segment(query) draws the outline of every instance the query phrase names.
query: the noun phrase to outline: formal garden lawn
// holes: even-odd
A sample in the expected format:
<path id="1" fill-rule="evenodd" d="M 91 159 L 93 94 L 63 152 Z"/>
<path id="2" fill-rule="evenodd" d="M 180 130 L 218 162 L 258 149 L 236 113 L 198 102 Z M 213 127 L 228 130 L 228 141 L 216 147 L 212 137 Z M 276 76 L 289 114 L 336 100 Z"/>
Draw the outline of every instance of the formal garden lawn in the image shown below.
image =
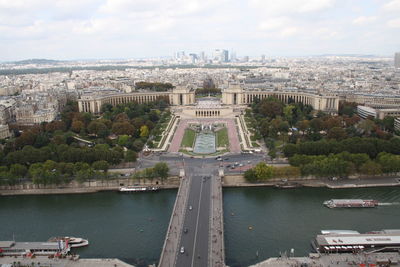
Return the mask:
<path id="1" fill-rule="evenodd" d="M 194 130 L 188 128 L 184 130 L 186 131 L 185 132 L 183 138 L 182 137 L 181 147 L 193 147 L 194 142 L 196 134 Z"/>
<path id="2" fill-rule="evenodd" d="M 227 128 L 226 129 L 225 127 L 218 131 L 217 132 L 217 147 L 228 147 L 229 145 L 229 139 L 228 135 Z"/>

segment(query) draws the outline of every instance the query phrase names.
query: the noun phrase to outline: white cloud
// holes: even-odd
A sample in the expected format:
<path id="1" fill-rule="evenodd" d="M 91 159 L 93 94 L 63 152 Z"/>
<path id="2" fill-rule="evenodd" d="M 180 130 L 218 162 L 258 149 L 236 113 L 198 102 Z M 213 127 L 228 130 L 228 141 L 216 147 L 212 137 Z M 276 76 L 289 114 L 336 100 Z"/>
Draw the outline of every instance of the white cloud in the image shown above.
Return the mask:
<path id="1" fill-rule="evenodd" d="M 396 12 L 400 11 L 400 0 L 393 0 L 383 5 L 383 10 L 386 11 L 392 12 Z"/>
<path id="2" fill-rule="evenodd" d="M 371 23 L 375 21 L 376 21 L 377 17 L 375 16 L 362 16 L 355 18 L 353 21 L 352 20 L 353 24 L 358 25 L 363 25 Z"/>
<path id="3" fill-rule="evenodd" d="M 352 1 L 322 0 L 251 0 L 247 1 L 233 0 L 0 0 L 0 48 L 7 53 L 0 54 L 0 59 L 7 57 L 19 57 L 31 54 L 31 58 L 38 54 L 42 56 L 53 56 L 58 54 L 66 58 L 158 56 L 172 55 L 175 50 L 185 50 L 189 52 L 210 51 L 216 48 L 235 49 L 239 55 L 255 53 L 275 54 L 296 53 L 316 54 L 325 50 L 332 52 L 345 52 L 358 49 L 382 54 L 400 45 L 400 35 L 393 34 L 400 26 L 398 13 L 389 11 L 400 10 L 400 0 L 364 0 Z M 391 43 L 384 42 L 390 38 Z M 371 10 L 378 11 L 370 14 Z"/>
<path id="4" fill-rule="evenodd" d="M 400 18 L 396 19 L 389 20 L 387 23 L 387 27 L 388 26 L 392 28 L 400 28 Z"/>
<path id="5" fill-rule="evenodd" d="M 275 30 L 283 27 L 289 24 L 291 20 L 286 17 L 277 17 L 275 18 L 270 18 L 261 22 L 259 25 L 259 29 L 262 30 L 270 31 L 271 30 Z"/>
<path id="6" fill-rule="evenodd" d="M 287 37 L 291 37 L 296 35 L 300 33 L 300 28 L 296 27 L 287 27 L 283 29 L 280 32 L 280 36 L 285 38 Z"/>
<path id="7" fill-rule="evenodd" d="M 340 38 L 340 34 L 336 31 L 332 29 L 325 27 L 321 27 L 323 28 L 318 28 L 311 33 L 316 37 L 319 38 L 326 40 Z"/>
<path id="8" fill-rule="evenodd" d="M 258 8 L 263 8 L 263 11 L 269 14 L 279 15 L 282 14 L 305 13 L 318 11 L 324 9 L 331 7 L 335 1 L 333 0 L 251 0 L 252 5 Z"/>
<path id="9" fill-rule="evenodd" d="M 151 21 L 146 27 L 146 30 L 152 32 L 162 31 L 166 30 L 170 28 L 175 25 L 175 20 L 171 18 L 164 18 L 162 17 Z"/>

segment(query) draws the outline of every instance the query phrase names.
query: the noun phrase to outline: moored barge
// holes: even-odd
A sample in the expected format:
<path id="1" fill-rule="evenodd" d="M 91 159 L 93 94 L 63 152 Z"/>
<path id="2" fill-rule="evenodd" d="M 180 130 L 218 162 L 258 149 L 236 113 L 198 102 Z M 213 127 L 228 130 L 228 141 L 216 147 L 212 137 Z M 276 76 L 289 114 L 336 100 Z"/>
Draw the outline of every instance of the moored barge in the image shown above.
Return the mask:
<path id="1" fill-rule="evenodd" d="M 159 187 L 151 186 L 124 186 L 119 188 L 119 192 L 127 192 L 125 193 L 132 192 L 154 192 L 159 190 L 160 189 Z"/>
<path id="2" fill-rule="evenodd" d="M 4 241 L 0 241 L 0 256 L 25 256 L 30 257 L 34 255 L 39 256 L 57 256 L 66 255 L 70 250 L 70 246 L 64 241 L 60 240 L 56 242 L 26 242 Z"/>
<path id="3" fill-rule="evenodd" d="M 369 199 L 370 200 L 356 199 L 332 199 L 323 202 L 324 205 L 329 208 L 372 208 L 378 206 L 378 201 Z"/>
<path id="4" fill-rule="evenodd" d="M 349 231 L 346 233 L 334 233 L 338 230 L 334 230 L 327 234 L 318 235 L 311 243 L 312 247 L 316 252 L 327 253 L 348 253 L 360 251 L 365 251 L 369 252 L 378 251 L 382 252 L 393 251 L 398 251 L 400 248 L 400 230 L 385 230 L 360 234 L 353 233 Z"/>

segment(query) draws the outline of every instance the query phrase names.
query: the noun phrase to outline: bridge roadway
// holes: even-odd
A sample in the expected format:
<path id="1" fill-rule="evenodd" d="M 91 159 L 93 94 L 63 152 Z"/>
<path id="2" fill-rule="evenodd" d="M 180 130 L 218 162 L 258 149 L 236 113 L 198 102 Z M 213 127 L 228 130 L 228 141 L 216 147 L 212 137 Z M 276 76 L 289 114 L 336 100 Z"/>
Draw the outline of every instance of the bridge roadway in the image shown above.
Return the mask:
<path id="1" fill-rule="evenodd" d="M 206 162 L 200 159 L 189 160 L 185 168 L 186 177 L 182 179 L 173 211 L 160 260 L 159 267 L 224 267 L 223 217 L 222 214 L 222 196 L 221 181 L 218 175 L 218 169 L 217 165 Z M 180 250 L 183 246 L 183 252 Z"/>

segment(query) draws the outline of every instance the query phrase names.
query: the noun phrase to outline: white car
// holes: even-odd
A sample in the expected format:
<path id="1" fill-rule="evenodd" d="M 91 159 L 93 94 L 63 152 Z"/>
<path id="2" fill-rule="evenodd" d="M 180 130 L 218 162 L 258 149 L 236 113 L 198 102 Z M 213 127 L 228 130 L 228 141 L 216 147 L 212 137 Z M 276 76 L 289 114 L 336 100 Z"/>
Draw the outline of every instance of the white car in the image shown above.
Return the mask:
<path id="1" fill-rule="evenodd" d="M 180 252 L 182 255 L 185 251 L 184 247 L 182 246 L 180 249 Z"/>
<path id="2" fill-rule="evenodd" d="M 189 210 L 192 210 L 194 208 L 191 206 L 189 206 Z"/>

